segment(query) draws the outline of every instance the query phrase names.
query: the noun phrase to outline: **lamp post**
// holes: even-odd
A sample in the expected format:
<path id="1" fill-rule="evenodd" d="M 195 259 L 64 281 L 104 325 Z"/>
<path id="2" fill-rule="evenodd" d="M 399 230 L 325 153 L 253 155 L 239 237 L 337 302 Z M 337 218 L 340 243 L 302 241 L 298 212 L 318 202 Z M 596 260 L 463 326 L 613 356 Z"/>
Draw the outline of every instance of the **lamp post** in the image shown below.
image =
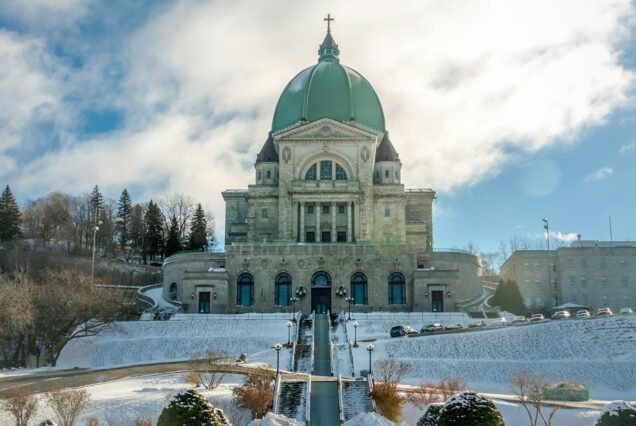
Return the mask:
<path id="1" fill-rule="evenodd" d="M 351 307 L 352 303 L 356 300 L 352 297 L 348 297 L 345 299 L 348 303 L 348 320 L 351 320 Z"/>
<path id="2" fill-rule="evenodd" d="M 276 350 L 277 356 L 277 364 L 276 375 L 280 374 L 279 373 L 279 367 L 280 351 L 282 347 L 283 346 L 279 343 L 278 343 L 274 345 L 274 349 Z"/>
<path id="3" fill-rule="evenodd" d="M 358 347 L 357 342 L 357 328 L 359 325 L 357 321 L 353 323 L 354 331 L 354 343 L 353 347 Z"/>
<path id="4" fill-rule="evenodd" d="M 543 218 L 542 220 L 544 224 L 544 228 L 546 233 L 546 238 L 547 256 L 548 260 L 547 264 L 548 270 L 548 280 L 547 284 L 548 292 L 556 293 L 552 287 L 551 272 L 551 267 L 550 262 L 551 258 L 550 253 L 550 248 L 549 225 L 549 221 L 547 218 Z M 557 306 L 556 300 L 554 303 L 554 306 Z"/>
<path id="5" fill-rule="evenodd" d="M 369 373 L 367 374 L 371 375 L 372 373 L 372 353 L 374 349 L 374 345 L 372 344 L 368 344 L 366 348 L 369 354 Z"/>
<path id="6" fill-rule="evenodd" d="M 96 251 L 96 236 L 100 224 L 101 226 L 102 222 L 99 218 L 99 210 L 97 210 L 95 222 L 95 225 L 93 229 L 93 245 L 92 252 L 91 275 L 91 288 L 95 287 L 94 286 L 94 271 Z"/>
<path id="7" fill-rule="evenodd" d="M 288 332 L 288 345 L 291 345 L 291 330 L 292 322 L 290 321 L 287 322 Z"/>
<path id="8" fill-rule="evenodd" d="M 290 300 L 292 303 L 292 314 L 290 320 L 291 321 L 296 321 L 295 316 L 295 303 L 300 299 L 297 297 L 291 297 Z"/>

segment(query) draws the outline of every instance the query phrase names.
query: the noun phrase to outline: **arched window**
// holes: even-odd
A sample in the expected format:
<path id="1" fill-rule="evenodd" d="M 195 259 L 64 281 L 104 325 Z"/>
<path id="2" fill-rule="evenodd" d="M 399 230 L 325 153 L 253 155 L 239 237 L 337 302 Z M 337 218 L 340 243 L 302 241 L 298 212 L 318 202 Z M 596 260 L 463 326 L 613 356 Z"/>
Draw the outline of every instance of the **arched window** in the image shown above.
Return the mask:
<path id="1" fill-rule="evenodd" d="M 317 174 L 317 166 L 318 165 L 314 164 L 307 170 L 305 177 L 305 180 L 316 180 Z"/>
<path id="2" fill-rule="evenodd" d="M 401 305 L 406 303 L 405 278 L 403 274 L 398 272 L 393 272 L 389 277 L 389 304 L 397 305 Z"/>
<path id="3" fill-rule="evenodd" d="M 320 161 L 320 179 L 323 180 L 332 180 L 332 161 L 326 160 L 322 160 L 324 161 Z"/>
<path id="4" fill-rule="evenodd" d="M 171 284 L 169 290 L 169 296 L 170 300 L 176 300 L 177 298 L 177 293 L 178 287 L 176 283 L 174 282 L 172 283 Z"/>
<path id="5" fill-rule="evenodd" d="M 286 273 L 281 273 L 276 276 L 275 283 L 275 305 L 288 306 L 290 305 L 291 285 L 291 277 Z"/>
<path id="6" fill-rule="evenodd" d="M 365 274 L 358 272 L 353 275 L 351 279 L 351 289 L 350 293 L 353 300 L 353 305 L 367 305 L 368 301 L 367 278 Z"/>
<path id="7" fill-rule="evenodd" d="M 345 170 L 338 164 L 336 164 L 336 180 L 345 180 L 347 179 L 347 175 Z"/>
<path id="8" fill-rule="evenodd" d="M 327 273 L 323 271 L 319 271 L 319 272 L 314 273 L 312 277 L 312 287 L 330 287 L 331 285 L 331 279 L 328 273 Z"/>
<path id="9" fill-rule="evenodd" d="M 254 281 L 253 276 L 247 273 L 242 273 L 239 277 L 237 281 L 237 305 L 245 306 L 249 306 L 253 305 L 254 301 Z"/>

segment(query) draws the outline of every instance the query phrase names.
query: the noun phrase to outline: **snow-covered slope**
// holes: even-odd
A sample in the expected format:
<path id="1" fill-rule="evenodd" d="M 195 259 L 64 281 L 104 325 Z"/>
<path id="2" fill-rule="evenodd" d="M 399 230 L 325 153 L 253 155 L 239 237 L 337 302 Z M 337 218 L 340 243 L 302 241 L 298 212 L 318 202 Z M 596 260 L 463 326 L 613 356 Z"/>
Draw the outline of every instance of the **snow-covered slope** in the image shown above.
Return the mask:
<path id="1" fill-rule="evenodd" d="M 112 329 L 105 331 L 98 336 L 79 339 L 71 342 L 64 348 L 58 362 L 58 368 L 88 367 L 98 368 L 189 359 L 192 355 L 209 351 L 220 351 L 234 357 L 242 353 L 250 355 L 269 350 L 275 343 L 287 343 L 287 319 L 264 315 L 258 319 L 247 319 L 240 315 L 226 316 L 222 319 L 214 318 L 207 319 L 200 314 L 197 320 L 187 319 L 183 320 L 120 322 Z M 276 359 L 272 350 L 272 354 L 265 353 L 256 358 Z M 281 365 L 287 366 L 288 362 L 281 352 Z"/>
<path id="2" fill-rule="evenodd" d="M 590 387 L 603 387 L 620 390 L 636 388 L 636 317 L 614 317 L 602 319 L 587 320 L 553 321 L 535 325 L 486 330 L 468 333 L 376 340 L 375 345 L 374 360 L 390 355 L 410 364 L 411 370 L 407 381 L 414 383 L 449 376 L 462 376 L 470 382 L 508 383 L 511 376 L 516 372 L 523 369 L 543 375 L 551 381 L 576 380 Z M 369 358 L 364 344 L 354 352 L 356 369 L 365 368 Z"/>

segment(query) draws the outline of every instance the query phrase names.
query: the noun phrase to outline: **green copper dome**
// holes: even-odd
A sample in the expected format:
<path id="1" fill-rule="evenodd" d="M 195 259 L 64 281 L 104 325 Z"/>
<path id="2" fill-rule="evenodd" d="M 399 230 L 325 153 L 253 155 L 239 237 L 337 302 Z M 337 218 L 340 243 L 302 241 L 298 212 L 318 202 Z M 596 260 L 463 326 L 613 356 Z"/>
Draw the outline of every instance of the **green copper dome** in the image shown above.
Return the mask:
<path id="1" fill-rule="evenodd" d="M 319 60 L 317 64 L 303 70 L 290 81 L 279 98 L 275 111 L 272 124 L 272 132 L 277 132 L 301 122 L 309 122 L 324 118 L 328 118 L 342 122 L 354 121 L 367 127 L 381 132 L 385 131 L 384 114 L 378 97 L 373 88 L 365 78 L 354 70 L 339 63 L 339 50 L 329 31 L 319 49 Z"/>

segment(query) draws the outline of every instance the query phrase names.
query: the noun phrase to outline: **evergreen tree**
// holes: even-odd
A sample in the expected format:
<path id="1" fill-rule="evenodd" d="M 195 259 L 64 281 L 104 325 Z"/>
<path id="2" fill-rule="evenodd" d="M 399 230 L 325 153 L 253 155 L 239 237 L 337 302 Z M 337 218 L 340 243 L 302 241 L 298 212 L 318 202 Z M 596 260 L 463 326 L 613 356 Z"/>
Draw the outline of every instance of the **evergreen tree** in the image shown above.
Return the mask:
<path id="1" fill-rule="evenodd" d="M 157 204 L 150 200 L 147 207 L 144 218 L 144 230 L 142 254 L 145 262 L 148 255 L 153 261 L 156 256 L 161 254 L 163 251 L 164 242 L 163 235 L 163 221 L 160 209 Z"/>
<path id="2" fill-rule="evenodd" d="M 126 259 L 128 259 L 131 251 L 130 242 L 131 244 L 131 234 L 132 210 L 133 210 L 131 198 L 126 188 L 124 189 L 121 194 L 118 204 L 118 208 L 116 216 L 116 227 L 119 246 Z"/>
<path id="3" fill-rule="evenodd" d="M 439 413 L 437 426 L 504 426 L 505 424 L 501 414 L 492 401 L 476 394 L 474 392 L 466 391 L 452 396 L 443 406 Z"/>
<path id="4" fill-rule="evenodd" d="M 439 414 L 443 406 L 443 403 L 432 403 L 434 404 L 429 404 L 423 416 L 417 421 L 417 426 L 437 426 L 439 418 Z"/>
<path id="5" fill-rule="evenodd" d="M 168 232 L 165 249 L 165 257 L 168 257 L 182 249 L 181 243 L 179 237 L 179 226 L 176 217 L 170 217 L 170 223 Z"/>
<path id="6" fill-rule="evenodd" d="M 0 242 L 10 242 L 15 240 L 21 236 L 20 223 L 21 225 L 21 214 L 16 201 L 10 189 L 9 185 L 7 185 L 0 196 Z"/>
<path id="7" fill-rule="evenodd" d="M 498 287 L 492 299 L 491 305 L 498 306 L 503 310 L 511 312 L 518 315 L 522 315 L 526 313 L 527 309 L 524 304 L 523 300 L 516 282 L 509 280 L 506 281 L 500 280 Z"/>
<path id="8" fill-rule="evenodd" d="M 131 214 L 130 236 L 131 246 L 131 253 L 142 253 L 145 234 L 144 225 L 144 209 L 142 205 L 138 204 L 133 206 Z"/>
<path id="9" fill-rule="evenodd" d="M 192 250 L 206 250 L 208 244 L 207 237 L 207 222 L 204 211 L 201 204 L 199 203 L 196 208 L 191 223 L 189 241 L 189 248 Z"/>
<path id="10" fill-rule="evenodd" d="M 91 223 L 94 224 L 99 220 L 98 218 L 104 205 L 104 200 L 103 195 L 100 191 L 98 185 L 95 185 L 94 190 L 89 194 L 90 215 Z"/>
<path id="11" fill-rule="evenodd" d="M 172 400 L 167 407 L 163 409 L 157 422 L 157 426 L 219 426 L 230 425 L 229 421 L 221 409 L 216 408 L 199 393 L 192 389 L 177 394 Z"/>
<path id="12" fill-rule="evenodd" d="M 636 425 L 636 408 L 625 401 L 613 401 L 605 406 L 595 425 L 596 426 L 631 426 Z"/>

